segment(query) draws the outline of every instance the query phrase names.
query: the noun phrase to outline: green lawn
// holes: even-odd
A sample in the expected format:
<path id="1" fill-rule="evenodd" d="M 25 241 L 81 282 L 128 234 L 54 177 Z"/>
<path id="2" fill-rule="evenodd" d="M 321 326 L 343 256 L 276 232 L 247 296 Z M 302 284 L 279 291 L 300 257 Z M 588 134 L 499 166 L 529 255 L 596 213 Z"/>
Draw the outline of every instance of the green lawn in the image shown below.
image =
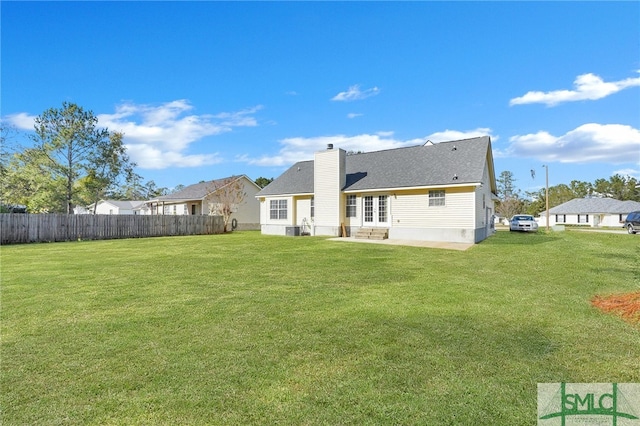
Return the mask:
<path id="1" fill-rule="evenodd" d="M 640 289 L 640 237 L 623 234 L 569 232 L 528 234 L 501 232 L 466 252 L 410 247 L 335 242 L 317 237 L 268 237 L 255 232 L 238 232 L 228 235 L 38 244 L 2 247 L 1 352 L 1 400 L 3 425 L 264 424 L 414 424 L 419 425 L 498 424 L 521 425 L 536 423 L 536 385 L 540 382 L 640 382 L 640 328 L 598 311 L 589 304 L 593 295 L 626 292 Z"/>

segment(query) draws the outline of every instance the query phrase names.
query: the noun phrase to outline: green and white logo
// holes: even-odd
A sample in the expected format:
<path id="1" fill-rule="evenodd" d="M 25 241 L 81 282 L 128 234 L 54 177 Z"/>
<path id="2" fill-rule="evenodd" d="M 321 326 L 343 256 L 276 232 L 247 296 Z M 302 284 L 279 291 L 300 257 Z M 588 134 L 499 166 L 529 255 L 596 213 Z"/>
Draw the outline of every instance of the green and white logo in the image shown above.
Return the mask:
<path id="1" fill-rule="evenodd" d="M 538 388 L 538 425 L 547 426 L 601 425 L 626 426 L 640 426 L 640 384 L 634 383 L 539 383 Z"/>

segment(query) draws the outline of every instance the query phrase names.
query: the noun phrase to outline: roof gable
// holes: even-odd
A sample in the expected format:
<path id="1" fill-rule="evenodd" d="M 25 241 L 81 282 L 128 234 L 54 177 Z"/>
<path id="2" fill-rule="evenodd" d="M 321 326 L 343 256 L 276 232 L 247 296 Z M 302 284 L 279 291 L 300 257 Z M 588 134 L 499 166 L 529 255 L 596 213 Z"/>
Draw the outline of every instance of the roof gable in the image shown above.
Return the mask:
<path id="1" fill-rule="evenodd" d="M 294 194 L 313 193 L 314 179 L 314 160 L 309 160 L 296 163 L 259 192 L 256 196 L 267 195 Z"/>

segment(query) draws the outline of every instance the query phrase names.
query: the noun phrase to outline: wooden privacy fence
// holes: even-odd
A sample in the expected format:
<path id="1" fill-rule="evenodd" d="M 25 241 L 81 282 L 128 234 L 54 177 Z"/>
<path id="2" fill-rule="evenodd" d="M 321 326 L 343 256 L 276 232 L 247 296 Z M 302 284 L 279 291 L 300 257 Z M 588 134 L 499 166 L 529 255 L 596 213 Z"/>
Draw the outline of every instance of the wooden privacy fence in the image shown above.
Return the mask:
<path id="1" fill-rule="evenodd" d="M 187 215 L 75 215 L 61 214 L 25 214 L 8 213 L 0 215 L 0 245 L 20 243 L 112 239 L 166 236 L 223 234 L 223 216 Z"/>

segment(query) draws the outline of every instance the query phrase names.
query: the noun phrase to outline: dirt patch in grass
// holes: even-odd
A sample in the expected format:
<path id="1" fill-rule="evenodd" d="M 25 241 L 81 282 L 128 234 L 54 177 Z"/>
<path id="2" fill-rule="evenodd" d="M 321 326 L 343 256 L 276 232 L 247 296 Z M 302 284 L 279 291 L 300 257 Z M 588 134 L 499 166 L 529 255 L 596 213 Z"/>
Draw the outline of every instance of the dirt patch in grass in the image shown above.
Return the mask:
<path id="1" fill-rule="evenodd" d="M 640 325 L 640 291 L 625 294 L 604 296 L 595 296 L 591 301 L 592 305 L 607 313 L 613 313 L 620 316 L 625 320 L 633 324 Z"/>

